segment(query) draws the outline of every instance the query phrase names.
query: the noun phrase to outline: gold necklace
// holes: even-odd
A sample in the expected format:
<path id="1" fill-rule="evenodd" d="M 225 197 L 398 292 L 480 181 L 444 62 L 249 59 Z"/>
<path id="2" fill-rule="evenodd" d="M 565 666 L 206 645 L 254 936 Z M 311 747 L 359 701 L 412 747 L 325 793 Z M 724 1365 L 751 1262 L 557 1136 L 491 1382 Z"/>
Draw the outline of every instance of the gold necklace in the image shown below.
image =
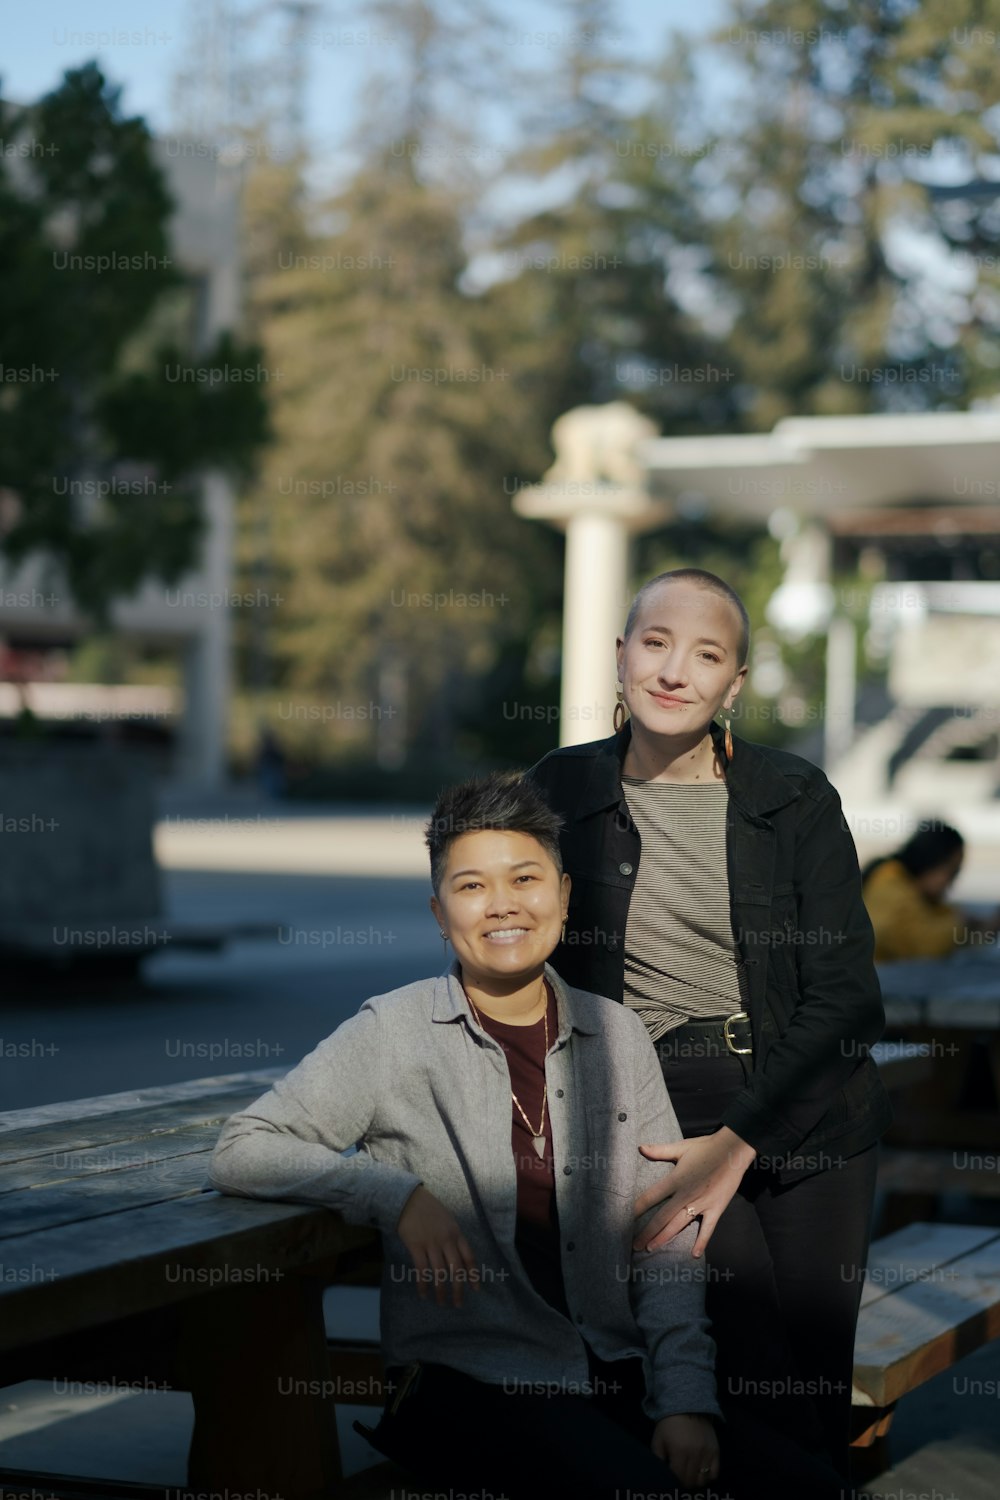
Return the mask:
<path id="1" fill-rule="evenodd" d="M 511 1097 L 531 1135 L 532 1144 L 538 1157 L 543 1158 L 545 1147 L 545 1124 L 547 1097 L 547 1080 L 544 1080 L 544 1062 L 543 1065 L 543 1099 L 540 1124 L 536 1132 L 512 1088 Z M 547 1015 L 549 1003 L 547 989 L 545 995 L 545 1008 L 543 1013 L 545 1056 L 548 1051 L 548 1036 Z M 473 1001 L 466 990 L 466 997 L 480 1027 L 485 1031 L 480 1015 Z"/>

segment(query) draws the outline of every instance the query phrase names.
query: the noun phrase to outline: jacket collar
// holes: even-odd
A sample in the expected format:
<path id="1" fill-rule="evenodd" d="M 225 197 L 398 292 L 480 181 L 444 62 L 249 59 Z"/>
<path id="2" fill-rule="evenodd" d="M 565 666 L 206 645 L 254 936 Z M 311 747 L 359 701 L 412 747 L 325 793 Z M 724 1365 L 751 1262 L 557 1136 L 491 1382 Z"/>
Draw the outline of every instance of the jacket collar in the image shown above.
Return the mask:
<path id="1" fill-rule="evenodd" d="M 758 816 L 786 805 L 799 795 L 799 789 L 793 781 L 775 768 L 767 757 L 753 744 L 734 735 L 734 753 L 732 763 L 726 767 L 726 782 L 732 799 L 751 816 Z M 631 738 L 631 722 L 627 721 L 620 732 L 597 744 L 588 780 L 578 801 L 575 816 L 577 820 L 620 803 L 622 799 L 622 766 Z M 725 764 L 723 728 L 714 719 L 709 726 L 714 745 Z"/>
<path id="2" fill-rule="evenodd" d="M 552 967 L 546 962 L 544 972 L 555 993 L 558 1021 L 557 1041 L 566 1041 L 573 1030 L 585 1034 L 596 1034 L 600 1029 L 591 1015 L 586 997 L 570 989 Z M 461 980 L 460 966 L 457 957 L 435 982 L 435 992 L 432 1010 L 432 1021 L 446 1023 L 463 1019 L 476 1034 L 484 1034 L 472 1015 Z"/>

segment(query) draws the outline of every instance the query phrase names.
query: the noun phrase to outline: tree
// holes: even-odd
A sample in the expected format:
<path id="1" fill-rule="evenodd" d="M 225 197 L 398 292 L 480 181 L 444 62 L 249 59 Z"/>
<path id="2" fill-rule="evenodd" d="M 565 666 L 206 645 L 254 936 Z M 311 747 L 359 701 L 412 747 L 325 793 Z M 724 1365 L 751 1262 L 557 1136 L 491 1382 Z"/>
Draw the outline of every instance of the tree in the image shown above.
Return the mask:
<path id="1" fill-rule="evenodd" d="M 245 469 L 265 430 L 265 397 L 254 377 L 258 351 L 226 334 L 210 349 L 192 352 L 188 341 L 167 334 L 185 283 L 172 259 L 167 225 L 172 206 L 143 120 L 122 116 L 119 93 L 92 63 L 67 73 L 61 85 L 33 106 L 0 105 L 4 140 L 17 146 L 0 158 L 0 322 L 6 378 L 0 400 L 0 435 L 7 500 L 0 546 L 14 563 L 37 551 L 54 561 L 80 608 L 104 618 L 114 598 L 132 593 L 150 574 L 172 581 L 195 559 L 200 523 L 197 471 L 210 464 Z M 181 381 L 171 376 L 179 365 L 187 372 Z"/>
<path id="2" fill-rule="evenodd" d="M 547 64 L 544 82 L 521 127 L 527 143 L 511 161 L 511 172 L 549 190 L 550 203 L 509 227 L 499 238 L 499 252 L 516 273 L 493 287 L 490 296 L 518 340 L 525 373 L 547 427 L 566 409 L 581 404 L 627 398 L 673 432 L 719 428 L 732 417 L 725 352 L 678 298 L 675 281 L 703 245 L 701 212 L 692 179 L 701 142 L 684 125 L 696 112 L 696 92 L 688 49 L 673 36 L 668 59 L 653 70 L 615 50 L 614 10 L 607 0 L 562 0 L 557 11 L 566 20 L 562 47 Z M 640 81 L 650 101 L 638 110 L 632 92 Z"/>
<path id="3" fill-rule="evenodd" d="M 508 351 L 508 334 L 488 300 L 463 289 L 468 262 L 463 230 L 471 196 L 472 137 L 446 123 L 442 99 L 462 70 L 441 71 L 468 42 L 468 20 L 422 2 L 380 7 L 378 22 L 413 42 L 399 50 L 401 72 L 392 89 L 373 89 L 370 110 L 357 131 L 358 167 L 332 199 L 311 205 L 298 196 L 292 169 L 258 167 L 248 191 L 248 297 L 253 326 L 269 360 L 289 372 L 274 405 L 275 441 L 245 502 L 247 566 L 256 567 L 264 549 L 283 604 L 275 615 L 268 647 L 273 688 L 324 702 L 336 720 L 316 733 L 316 752 L 394 748 L 451 754 L 477 686 L 511 642 L 521 641 L 558 595 L 559 567 L 551 564 L 554 540 L 513 514 L 506 481 L 513 454 L 527 448 L 531 462 L 545 463 L 541 425 Z M 475 756 L 478 744 L 471 736 L 459 748 Z M 387 736 L 385 715 L 399 716 Z"/>
<path id="4" fill-rule="evenodd" d="M 729 130 L 731 145 L 722 182 L 732 208 L 717 220 L 715 271 L 720 297 L 730 308 L 729 344 L 744 373 L 747 423 L 767 428 L 783 415 L 964 406 L 972 395 L 995 388 L 993 342 L 999 319 L 993 253 L 972 294 L 944 290 L 942 273 L 953 251 L 995 252 L 1000 225 L 995 198 L 939 197 L 931 184 L 956 170 L 975 178 L 996 156 L 999 83 L 986 51 L 975 45 L 975 24 L 1000 17 L 996 4 L 871 0 L 847 7 L 839 0 L 736 0 L 717 45 L 742 68 L 746 85 Z M 937 276 L 923 275 L 914 247 L 937 261 Z"/>

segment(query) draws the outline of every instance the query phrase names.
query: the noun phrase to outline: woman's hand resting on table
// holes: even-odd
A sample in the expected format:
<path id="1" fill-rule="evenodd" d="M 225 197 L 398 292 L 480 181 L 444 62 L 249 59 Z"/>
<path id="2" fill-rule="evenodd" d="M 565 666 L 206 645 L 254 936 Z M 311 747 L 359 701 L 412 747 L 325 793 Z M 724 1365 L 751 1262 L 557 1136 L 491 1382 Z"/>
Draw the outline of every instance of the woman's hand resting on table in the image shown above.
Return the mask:
<path id="1" fill-rule="evenodd" d="M 737 1190 L 744 1174 L 758 1153 L 726 1126 L 711 1135 L 695 1137 L 662 1145 L 642 1145 L 638 1148 L 648 1159 L 676 1162 L 674 1170 L 649 1188 L 636 1200 L 635 1209 L 637 1217 L 662 1200 L 663 1206 L 636 1236 L 632 1244 L 635 1250 L 655 1250 L 666 1244 L 696 1217 L 701 1221 L 692 1254 L 698 1257 L 708 1244 L 720 1217 Z"/>
<path id="2" fill-rule="evenodd" d="M 655 1427 L 652 1439 L 652 1449 L 657 1456 L 668 1464 L 682 1485 L 693 1490 L 704 1488 L 719 1475 L 719 1446 L 714 1426 L 707 1416 L 695 1414 L 679 1414 L 662 1418 Z"/>
<path id="3" fill-rule="evenodd" d="M 481 1290 L 479 1275 L 471 1246 L 450 1211 L 424 1185 L 419 1185 L 409 1197 L 400 1216 L 396 1231 L 412 1258 L 417 1272 L 417 1293 L 426 1299 L 428 1283 L 434 1282 L 437 1305 L 444 1306 L 446 1301 L 446 1283 L 451 1282 L 453 1306 L 461 1307 L 463 1284 L 469 1280 L 477 1292 Z"/>

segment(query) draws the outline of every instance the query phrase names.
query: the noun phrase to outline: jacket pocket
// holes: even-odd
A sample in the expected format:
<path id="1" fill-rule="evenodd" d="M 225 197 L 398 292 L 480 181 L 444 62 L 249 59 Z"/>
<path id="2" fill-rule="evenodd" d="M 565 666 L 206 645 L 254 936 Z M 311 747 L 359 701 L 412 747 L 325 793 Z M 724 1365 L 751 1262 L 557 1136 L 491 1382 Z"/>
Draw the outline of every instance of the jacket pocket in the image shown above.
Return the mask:
<path id="1" fill-rule="evenodd" d="M 587 1106 L 587 1152 L 578 1159 L 579 1168 L 583 1173 L 589 1188 L 630 1199 L 635 1198 L 637 1191 L 636 1167 L 638 1159 L 634 1114 L 626 1104 L 616 1108 L 603 1104 Z"/>

